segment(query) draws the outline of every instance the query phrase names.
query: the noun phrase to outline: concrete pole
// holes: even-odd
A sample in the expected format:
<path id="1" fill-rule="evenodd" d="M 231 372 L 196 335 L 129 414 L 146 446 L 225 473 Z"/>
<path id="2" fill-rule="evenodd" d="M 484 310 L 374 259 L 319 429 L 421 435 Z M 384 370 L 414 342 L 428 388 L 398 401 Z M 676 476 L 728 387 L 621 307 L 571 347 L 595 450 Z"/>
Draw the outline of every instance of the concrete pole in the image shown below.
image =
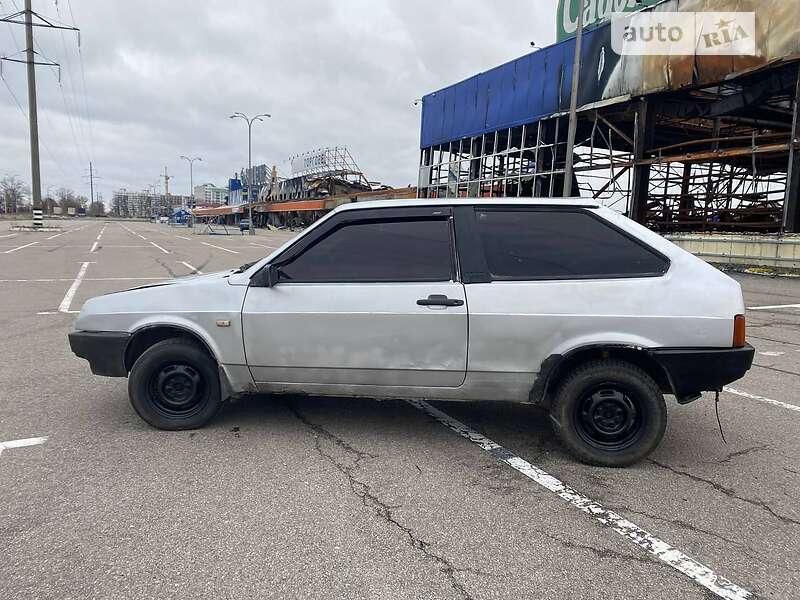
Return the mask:
<path id="1" fill-rule="evenodd" d="M 578 2 L 579 8 L 575 53 L 573 64 L 572 84 L 570 106 L 568 135 L 566 153 L 566 160 L 564 176 L 563 197 L 568 197 L 572 196 L 572 183 L 574 167 L 574 154 L 577 126 L 577 107 L 579 88 L 579 80 L 581 68 L 582 50 L 582 40 L 584 31 L 584 2 L 581 0 Z"/>
<path id="2" fill-rule="evenodd" d="M 41 209 L 41 191 L 38 124 L 37 99 L 35 73 L 35 59 L 33 39 L 33 32 L 31 0 L 25 0 L 26 59 L 27 65 L 27 74 L 30 136 L 31 156 L 32 195 L 33 209 Z"/>
<path id="3" fill-rule="evenodd" d="M 91 160 L 89 164 L 90 166 L 90 196 L 91 200 L 90 209 L 91 209 L 94 203 L 93 177 L 93 166 Z"/>

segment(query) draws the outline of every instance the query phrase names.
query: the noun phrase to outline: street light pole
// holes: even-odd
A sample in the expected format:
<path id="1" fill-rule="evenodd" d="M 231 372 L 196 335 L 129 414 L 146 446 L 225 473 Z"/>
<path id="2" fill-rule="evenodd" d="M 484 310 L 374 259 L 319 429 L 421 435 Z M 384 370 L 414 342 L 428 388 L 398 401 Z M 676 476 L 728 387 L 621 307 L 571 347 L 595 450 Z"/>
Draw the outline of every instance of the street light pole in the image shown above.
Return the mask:
<path id="1" fill-rule="evenodd" d="M 266 113 L 256 115 L 252 117 L 248 117 L 244 113 L 236 112 L 228 118 L 232 119 L 241 118 L 248 124 L 248 171 L 247 190 L 248 194 L 249 234 L 254 236 L 255 232 L 252 213 L 253 200 L 252 195 L 252 181 L 253 177 L 252 170 L 252 126 L 255 121 L 263 121 L 264 117 L 271 118 L 271 115 Z"/>
<path id="2" fill-rule="evenodd" d="M 581 62 L 582 42 L 584 30 L 584 10 L 583 1 L 578 2 L 579 9 L 578 13 L 577 31 L 573 69 L 569 119 L 569 123 L 564 177 L 563 196 L 568 197 L 572 196 L 572 183 L 574 167 L 574 154 L 577 126 L 577 107 L 579 88 L 579 80 L 581 68 Z"/>
<path id="3" fill-rule="evenodd" d="M 190 193 L 189 197 L 191 198 L 190 202 L 194 205 L 194 198 L 193 193 L 194 195 L 193 184 L 193 163 L 196 161 L 202 161 L 202 157 L 197 157 L 191 158 L 182 155 L 180 158 L 185 160 L 189 163 L 190 173 Z"/>

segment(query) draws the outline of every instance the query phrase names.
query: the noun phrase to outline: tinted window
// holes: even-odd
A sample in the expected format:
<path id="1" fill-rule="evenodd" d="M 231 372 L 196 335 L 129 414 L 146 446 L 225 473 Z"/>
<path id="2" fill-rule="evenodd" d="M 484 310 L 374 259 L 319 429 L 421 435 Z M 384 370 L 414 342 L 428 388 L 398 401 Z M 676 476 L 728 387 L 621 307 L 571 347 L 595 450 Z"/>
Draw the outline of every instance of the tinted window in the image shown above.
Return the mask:
<path id="1" fill-rule="evenodd" d="M 584 212 L 526 211 L 478 211 L 477 218 L 479 234 L 482 240 L 490 273 L 494 279 L 595 278 L 662 274 L 668 265 L 664 259 L 600 220 Z"/>
<path id="2" fill-rule="evenodd" d="M 308 282 L 366 282 L 419 281 L 451 281 L 452 257 L 449 220 L 430 220 L 375 221 L 349 224 L 336 230 L 315 244 L 290 263 L 281 267 L 287 281 Z"/>

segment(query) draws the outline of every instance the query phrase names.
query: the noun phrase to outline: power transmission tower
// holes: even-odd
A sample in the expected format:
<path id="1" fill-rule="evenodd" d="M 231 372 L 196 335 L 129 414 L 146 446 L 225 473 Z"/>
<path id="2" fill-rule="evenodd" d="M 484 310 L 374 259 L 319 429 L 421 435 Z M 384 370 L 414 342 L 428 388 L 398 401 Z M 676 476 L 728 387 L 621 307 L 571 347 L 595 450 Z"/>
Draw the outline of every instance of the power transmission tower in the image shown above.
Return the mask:
<path id="1" fill-rule="evenodd" d="M 91 204 L 94 204 L 95 199 L 94 192 L 94 181 L 97 179 L 102 179 L 102 177 L 97 176 L 93 168 L 93 164 L 90 160 L 89 165 L 89 173 L 83 176 L 84 179 L 88 179 L 90 187 L 90 198 Z"/>
<path id="2" fill-rule="evenodd" d="M 54 29 L 69 30 L 79 32 L 79 28 L 55 23 L 40 15 L 32 10 L 31 0 L 25 0 L 25 10 L 0 18 L 0 22 L 21 25 L 25 27 L 26 39 L 25 60 L 17 59 L 13 57 L 0 57 L 0 64 L 5 61 L 27 64 L 27 72 L 31 161 L 31 185 L 33 200 L 33 209 L 41 211 L 42 205 L 39 148 L 38 113 L 37 103 L 35 69 L 36 65 L 56 66 L 60 68 L 60 64 L 49 61 L 37 61 L 36 57 L 40 55 L 34 49 L 33 27 L 41 27 Z"/>

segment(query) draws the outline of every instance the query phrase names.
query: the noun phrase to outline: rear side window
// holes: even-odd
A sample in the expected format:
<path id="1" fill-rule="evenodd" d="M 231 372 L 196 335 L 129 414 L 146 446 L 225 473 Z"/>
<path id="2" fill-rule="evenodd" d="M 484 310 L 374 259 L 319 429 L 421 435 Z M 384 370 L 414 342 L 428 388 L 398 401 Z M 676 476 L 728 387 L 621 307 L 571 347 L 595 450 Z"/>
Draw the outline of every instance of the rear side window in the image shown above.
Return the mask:
<path id="1" fill-rule="evenodd" d="M 478 232 L 483 245 L 489 270 L 493 280 L 518 280 L 634 277 L 662 275 L 669 267 L 666 259 L 598 218 L 581 211 L 544 211 L 476 210 Z"/>
<path id="2" fill-rule="evenodd" d="M 358 222 L 344 225 L 322 239 L 289 263 L 281 266 L 282 279 L 289 282 L 427 282 L 450 281 L 452 277 L 452 252 L 449 219 L 416 219 L 411 220 Z"/>

